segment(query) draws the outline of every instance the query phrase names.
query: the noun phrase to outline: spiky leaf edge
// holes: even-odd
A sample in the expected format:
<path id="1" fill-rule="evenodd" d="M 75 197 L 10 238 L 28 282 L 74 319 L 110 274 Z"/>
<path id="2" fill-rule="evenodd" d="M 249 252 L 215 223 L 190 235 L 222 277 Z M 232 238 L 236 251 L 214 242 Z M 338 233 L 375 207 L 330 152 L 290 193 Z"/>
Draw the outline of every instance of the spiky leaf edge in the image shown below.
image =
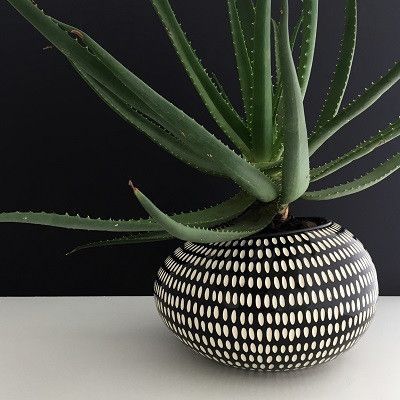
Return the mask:
<path id="1" fill-rule="evenodd" d="M 12 212 L 8 213 L 0 213 L 0 223 L 18 223 L 40 225 L 69 229 L 92 231 L 117 232 L 159 231 L 164 231 L 163 227 L 151 219 L 129 220 L 115 220 L 93 219 L 89 217 L 72 216 L 67 214 L 64 215 L 52 213 L 18 212 Z M 216 205 L 195 211 L 170 215 L 170 218 L 180 223 L 201 227 L 211 227 L 220 225 L 238 217 L 249 207 L 254 203 L 254 198 L 244 193 L 240 193 Z"/>
<path id="2" fill-rule="evenodd" d="M 332 119 L 323 126 L 318 128 L 315 132 L 310 135 L 309 145 L 310 151 L 310 155 L 314 154 L 322 145 L 340 129 L 371 106 L 400 79 L 400 64 L 398 61 L 389 71 L 386 75 L 380 78 L 377 82 L 372 84 L 362 95 L 352 101 L 348 106 L 344 108 Z"/>
<path id="3" fill-rule="evenodd" d="M 400 153 L 397 154 L 368 173 L 361 177 L 350 182 L 324 189 L 313 191 L 308 191 L 301 197 L 306 200 L 318 200 L 318 201 L 335 199 L 357 193 L 375 185 L 393 173 L 400 168 Z"/>
<path id="4" fill-rule="evenodd" d="M 379 147 L 398 137 L 400 134 L 400 118 L 396 123 L 392 124 L 387 128 L 369 139 L 364 141 L 352 149 L 341 156 L 323 165 L 316 167 L 311 170 L 311 181 L 316 181 L 330 175 L 358 159 L 359 159 L 372 152 Z"/>
<path id="5" fill-rule="evenodd" d="M 116 238 L 112 239 L 99 241 L 80 245 L 70 251 L 65 254 L 67 255 L 71 255 L 80 251 L 92 248 L 106 247 L 126 245 L 162 241 L 170 240 L 174 239 L 172 236 L 165 232 L 142 232 L 134 234 L 125 236 L 120 238 Z"/>
<path id="6" fill-rule="evenodd" d="M 256 162 L 271 161 L 273 154 L 273 140 L 274 136 L 273 117 L 273 96 L 271 62 L 271 0 L 258 0 L 256 4 L 255 18 L 254 61 L 253 69 L 254 77 L 252 124 L 252 153 Z"/>
<path id="7" fill-rule="evenodd" d="M 120 84 L 129 92 L 134 102 L 138 99 L 160 117 L 162 123 L 166 123 L 168 130 L 176 129 L 179 134 L 191 141 L 193 147 L 207 149 L 207 157 L 215 157 L 221 166 L 238 185 L 243 187 L 247 192 L 252 193 L 262 201 L 268 202 L 276 198 L 276 189 L 270 180 L 260 171 L 252 166 L 236 154 L 181 110 L 162 97 L 116 60 L 87 35 L 80 31 L 75 29 L 71 31 L 60 30 L 60 23 L 56 23 L 34 4 L 28 0 L 7 0 L 46 37 L 68 57 L 110 90 L 121 90 Z M 114 84 L 117 76 L 119 81 L 119 86 Z M 69 35 L 74 34 L 75 40 Z M 65 29 L 69 29 L 67 25 Z"/>
<path id="8" fill-rule="evenodd" d="M 297 71 L 303 99 L 304 99 L 307 90 L 312 68 L 315 49 L 317 29 L 318 19 L 318 0 L 303 0 L 303 10 L 302 14 L 303 18 L 302 29 L 302 39 L 300 51 L 300 58 Z"/>
<path id="9" fill-rule="evenodd" d="M 236 6 L 243 34 L 246 44 L 247 51 L 250 59 L 252 65 L 254 61 L 254 34 L 255 12 L 255 8 L 254 4 L 252 0 L 236 0 Z"/>
<path id="10" fill-rule="evenodd" d="M 316 126 L 322 126 L 338 114 L 347 86 L 350 75 L 352 65 L 356 47 L 357 29 L 357 0 L 347 0 L 346 5 L 346 17 L 345 28 L 339 57 L 326 99 Z"/>
<path id="11" fill-rule="evenodd" d="M 251 105 L 253 94 L 253 72 L 250 58 L 247 47 L 243 29 L 241 23 L 236 5 L 236 0 L 227 0 L 230 25 L 231 27 L 231 32 L 234 46 L 236 61 L 238 72 L 241 91 L 247 122 L 251 121 L 252 110 L 251 112 L 252 105 Z"/>
<path id="12" fill-rule="evenodd" d="M 289 29 L 289 25 L 288 21 L 289 15 L 288 0 L 282 0 L 282 16 L 280 26 L 280 47 L 279 52 L 282 75 L 282 116 L 286 122 L 282 127 L 282 133 L 284 144 L 282 175 L 282 186 L 281 203 L 288 204 L 299 198 L 308 188 L 310 176 L 308 149 L 308 138 L 302 99 L 302 95 L 290 46 Z"/>
<path id="13" fill-rule="evenodd" d="M 251 156 L 249 145 L 251 135 L 248 129 L 235 110 L 230 107 L 230 104 L 225 101 L 224 96 L 219 93 L 218 89 L 209 76 L 186 37 L 168 1 L 166 0 L 152 0 L 152 3 L 164 26 L 181 62 L 193 84 L 213 118 L 236 147 L 247 157 Z"/>
<path id="14" fill-rule="evenodd" d="M 167 232 L 173 236 L 182 240 L 200 243 L 204 243 L 217 242 L 242 238 L 258 232 L 268 226 L 278 211 L 277 203 L 271 203 L 267 204 L 259 203 L 249 209 L 235 220 L 228 224 L 224 228 L 218 229 L 213 229 L 199 228 L 179 223 L 175 221 L 166 214 L 162 212 L 159 208 L 138 189 L 132 186 L 136 197 L 152 218 L 162 225 Z"/>

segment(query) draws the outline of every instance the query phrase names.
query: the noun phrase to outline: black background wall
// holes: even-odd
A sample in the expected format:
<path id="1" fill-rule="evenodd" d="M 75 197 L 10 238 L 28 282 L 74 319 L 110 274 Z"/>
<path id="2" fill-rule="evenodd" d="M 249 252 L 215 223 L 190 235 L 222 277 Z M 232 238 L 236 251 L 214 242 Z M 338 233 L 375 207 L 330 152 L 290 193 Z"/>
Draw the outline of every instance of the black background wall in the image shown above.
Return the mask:
<path id="1" fill-rule="evenodd" d="M 43 50 L 47 42 L 3 0 L 0 10 L 0 107 L 1 113 L 0 178 L 1 186 L 0 209 L 5 211 L 22 210 L 65 212 L 104 217 L 127 218 L 145 216 L 126 184 L 130 177 L 165 211 L 188 210 L 215 203 L 235 191 L 229 182 L 197 173 L 162 151 L 112 113 L 75 75 L 63 57 L 55 50 Z M 151 295 L 153 278 L 162 260 L 179 242 L 170 242 L 91 250 L 67 258 L 64 253 L 76 245 L 111 236 L 97 233 L 77 232 L 23 225 L 0 225 L 0 295 Z M 114 2 L 42 0 L 41 5 L 47 12 L 88 32 L 154 88 L 202 122 L 213 132 L 217 131 L 180 65 L 149 0 L 119 0 Z M 295 214 L 327 216 L 341 223 L 357 234 L 370 251 L 378 270 L 382 295 L 400 295 L 399 236 L 399 193 L 400 173 L 366 192 L 330 202 L 298 202 L 294 208 Z M 400 58 L 400 3 L 396 0 L 361 0 L 359 4 L 359 27 L 358 46 L 346 102 L 355 96 Z M 225 2 L 221 0 L 186 1 L 174 0 L 173 5 L 195 47 L 209 69 L 216 72 L 237 105 L 239 98 Z M 343 24 L 344 0 L 321 0 L 319 30 L 314 69 L 306 101 L 310 127 L 315 120 L 334 67 Z M 396 87 L 362 117 L 356 119 L 331 140 L 314 162 L 327 160 L 383 128 L 398 116 L 400 109 L 400 87 Z M 368 158 L 323 182 L 327 185 L 353 177 L 374 166 L 385 157 L 399 149 L 398 143 L 392 143 Z M 297 8 L 298 1 L 290 1 Z"/>

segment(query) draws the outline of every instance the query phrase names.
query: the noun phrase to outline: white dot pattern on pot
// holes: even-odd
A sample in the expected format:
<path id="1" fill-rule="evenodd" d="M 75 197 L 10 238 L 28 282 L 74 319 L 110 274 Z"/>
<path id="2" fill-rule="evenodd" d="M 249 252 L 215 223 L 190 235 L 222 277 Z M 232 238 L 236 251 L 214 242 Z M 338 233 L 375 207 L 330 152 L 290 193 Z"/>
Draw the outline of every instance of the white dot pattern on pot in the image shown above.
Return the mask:
<path id="1" fill-rule="evenodd" d="M 235 241 L 206 244 L 186 243 L 165 260 L 164 266 L 160 268 L 154 287 L 156 305 L 165 323 L 183 343 L 204 356 L 226 365 L 244 369 L 266 371 L 283 371 L 303 368 L 330 361 L 354 345 L 360 336 L 368 327 L 375 310 L 378 293 L 377 277 L 373 262 L 361 243 L 350 232 L 335 223 L 310 230 L 251 238 Z"/>

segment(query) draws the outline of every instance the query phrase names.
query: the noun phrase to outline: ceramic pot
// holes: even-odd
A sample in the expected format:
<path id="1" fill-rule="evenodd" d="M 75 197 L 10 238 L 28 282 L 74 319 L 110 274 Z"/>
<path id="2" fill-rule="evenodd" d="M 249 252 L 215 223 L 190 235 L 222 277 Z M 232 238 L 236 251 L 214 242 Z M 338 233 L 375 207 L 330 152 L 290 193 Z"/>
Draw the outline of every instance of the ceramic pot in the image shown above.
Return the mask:
<path id="1" fill-rule="evenodd" d="M 378 293 L 378 286 L 375 268 L 370 256 L 358 239 L 338 224 L 321 219 L 314 219 L 318 225 L 314 228 L 263 234 L 235 241 L 205 244 L 185 243 L 166 259 L 164 265 L 159 270 L 154 286 L 154 293 L 157 309 L 166 324 L 183 343 L 202 355 L 225 365 L 249 370 L 284 371 L 309 367 L 332 360 L 355 344 L 368 327 L 374 314 Z"/>

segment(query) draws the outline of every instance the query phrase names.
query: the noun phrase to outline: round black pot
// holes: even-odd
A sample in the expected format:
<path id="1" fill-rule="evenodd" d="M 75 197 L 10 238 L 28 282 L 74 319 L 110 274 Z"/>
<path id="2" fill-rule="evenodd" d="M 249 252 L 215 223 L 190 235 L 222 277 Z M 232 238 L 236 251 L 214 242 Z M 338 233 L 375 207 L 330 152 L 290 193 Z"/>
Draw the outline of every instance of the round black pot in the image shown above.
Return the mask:
<path id="1" fill-rule="evenodd" d="M 315 218 L 319 225 L 313 228 L 262 234 L 241 240 L 206 244 L 185 243 L 166 259 L 159 271 L 154 286 L 154 292 L 157 308 L 165 323 L 183 343 L 202 355 L 225 365 L 251 370 L 284 371 L 308 367 L 329 361 L 353 346 L 369 325 L 374 314 L 378 293 L 377 277 L 373 262 L 361 243 L 348 231 L 336 223 Z"/>

